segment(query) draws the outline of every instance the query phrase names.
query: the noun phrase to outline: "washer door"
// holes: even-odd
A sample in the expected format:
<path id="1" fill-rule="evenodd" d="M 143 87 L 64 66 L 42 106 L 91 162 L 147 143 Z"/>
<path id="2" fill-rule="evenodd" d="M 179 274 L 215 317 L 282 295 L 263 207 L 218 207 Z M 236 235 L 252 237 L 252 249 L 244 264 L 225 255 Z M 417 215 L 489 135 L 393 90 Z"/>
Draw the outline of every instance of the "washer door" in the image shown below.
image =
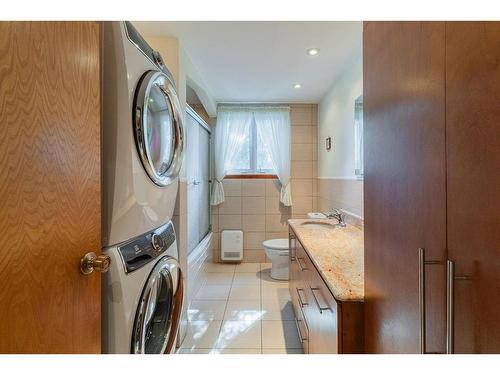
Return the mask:
<path id="1" fill-rule="evenodd" d="M 180 276 L 180 270 L 178 262 L 173 258 L 165 255 L 156 265 L 153 269 L 147 281 L 139 302 L 132 335 L 132 341 L 131 354 L 161 354 L 165 353 L 168 343 L 173 341 L 170 336 L 175 336 L 177 328 L 177 318 L 174 314 L 180 314 L 180 310 L 176 303 L 179 303 L 176 295 L 181 281 Z"/>
<path id="2" fill-rule="evenodd" d="M 183 139 L 183 131 L 181 111 L 179 101 L 173 85 L 165 73 L 158 71 L 147 71 L 139 82 L 135 97 L 133 117 L 135 140 L 142 163 L 147 173 L 153 182 L 159 186 L 165 186 L 178 176 L 182 161 Z"/>

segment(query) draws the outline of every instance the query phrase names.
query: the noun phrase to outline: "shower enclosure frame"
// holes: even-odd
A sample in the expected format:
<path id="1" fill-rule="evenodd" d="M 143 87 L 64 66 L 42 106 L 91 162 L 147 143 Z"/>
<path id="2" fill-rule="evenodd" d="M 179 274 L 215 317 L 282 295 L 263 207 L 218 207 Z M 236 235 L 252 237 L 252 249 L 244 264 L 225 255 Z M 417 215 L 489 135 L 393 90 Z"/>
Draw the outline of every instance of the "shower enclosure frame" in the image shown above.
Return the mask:
<path id="1" fill-rule="evenodd" d="M 195 250 L 198 246 L 201 243 L 212 233 L 212 208 L 210 202 L 212 186 L 212 149 L 211 151 L 212 130 L 205 120 L 188 104 L 186 104 L 186 116 L 191 116 L 208 134 L 208 175 L 208 190 L 207 194 L 208 216 L 208 227 L 203 236 L 200 236 L 196 245 L 191 247 L 190 239 L 190 235 L 189 215 L 191 214 L 189 208 L 189 187 L 190 181 L 187 181 L 188 188 L 187 192 L 188 206 L 188 244 L 188 254 Z M 189 123 L 186 118 L 185 127 L 186 125 L 185 135 L 186 149 L 189 153 L 189 147 L 188 143 L 190 139 L 189 128 L 188 130 Z M 186 156 L 186 167 L 189 167 L 187 160 L 188 156 Z M 186 179 L 188 176 L 188 172 L 186 169 Z"/>

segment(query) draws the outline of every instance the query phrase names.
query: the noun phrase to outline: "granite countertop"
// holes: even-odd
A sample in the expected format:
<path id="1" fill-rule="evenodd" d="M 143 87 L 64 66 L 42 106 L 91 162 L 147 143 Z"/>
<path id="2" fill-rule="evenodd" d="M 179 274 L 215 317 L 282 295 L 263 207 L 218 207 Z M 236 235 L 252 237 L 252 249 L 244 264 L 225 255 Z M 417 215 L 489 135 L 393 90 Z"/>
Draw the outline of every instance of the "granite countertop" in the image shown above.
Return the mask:
<path id="1" fill-rule="evenodd" d="M 326 219 L 292 219 L 288 222 L 326 283 L 336 300 L 341 301 L 362 301 L 364 297 L 364 253 L 363 230 L 355 226 L 348 224 L 345 228 L 327 227 L 325 229 L 309 228 L 300 225 L 305 222 L 333 222 Z"/>

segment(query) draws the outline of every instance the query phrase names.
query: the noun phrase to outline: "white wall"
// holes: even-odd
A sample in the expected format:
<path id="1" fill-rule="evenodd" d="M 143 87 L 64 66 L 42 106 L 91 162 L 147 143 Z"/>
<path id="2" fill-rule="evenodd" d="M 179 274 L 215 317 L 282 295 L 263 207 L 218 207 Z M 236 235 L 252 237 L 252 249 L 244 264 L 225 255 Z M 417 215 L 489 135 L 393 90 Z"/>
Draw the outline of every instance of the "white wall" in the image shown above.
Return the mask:
<path id="1" fill-rule="evenodd" d="M 207 113 L 210 117 L 216 117 L 216 112 L 217 104 L 203 78 L 196 67 L 195 67 L 186 51 L 181 46 L 179 59 L 180 65 L 180 86 L 179 90 L 183 98 L 183 105 L 186 101 L 186 85 L 188 84 L 196 93 L 200 101 Z"/>
<path id="2" fill-rule="evenodd" d="M 355 100 L 363 93 L 362 62 L 360 57 L 356 62 L 347 69 L 333 85 L 330 90 L 320 103 L 318 109 L 318 195 L 318 209 L 324 212 L 333 208 L 342 208 L 363 219 L 363 181 L 357 181 L 355 174 L 355 150 L 354 127 L 354 110 Z M 332 137 L 332 147 L 329 152 L 325 147 L 325 140 L 328 136 Z"/>
<path id="3" fill-rule="evenodd" d="M 362 63 L 360 58 L 356 63 L 346 70 L 334 84 L 328 93 L 322 100 L 319 105 L 318 150 L 318 177 L 323 178 L 328 178 L 349 177 L 354 178 L 355 174 L 354 157 L 354 107 L 355 99 L 361 95 L 363 91 L 362 68 Z M 325 145 L 325 140 L 328 136 L 332 136 L 332 149 L 326 152 Z"/>

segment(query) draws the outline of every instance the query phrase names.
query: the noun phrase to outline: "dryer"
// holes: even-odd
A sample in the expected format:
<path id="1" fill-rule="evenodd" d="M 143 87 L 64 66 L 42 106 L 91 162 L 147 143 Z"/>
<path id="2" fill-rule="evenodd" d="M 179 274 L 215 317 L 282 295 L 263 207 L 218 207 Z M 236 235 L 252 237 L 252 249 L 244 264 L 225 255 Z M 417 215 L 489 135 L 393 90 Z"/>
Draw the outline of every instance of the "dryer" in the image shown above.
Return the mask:
<path id="1" fill-rule="evenodd" d="M 114 245 L 161 226 L 172 218 L 176 201 L 178 185 L 178 174 L 182 163 L 183 141 L 183 115 L 171 74 L 165 66 L 159 53 L 153 50 L 140 35 L 130 22 L 105 22 L 103 26 L 103 191 L 103 222 L 102 229 L 103 247 Z"/>

